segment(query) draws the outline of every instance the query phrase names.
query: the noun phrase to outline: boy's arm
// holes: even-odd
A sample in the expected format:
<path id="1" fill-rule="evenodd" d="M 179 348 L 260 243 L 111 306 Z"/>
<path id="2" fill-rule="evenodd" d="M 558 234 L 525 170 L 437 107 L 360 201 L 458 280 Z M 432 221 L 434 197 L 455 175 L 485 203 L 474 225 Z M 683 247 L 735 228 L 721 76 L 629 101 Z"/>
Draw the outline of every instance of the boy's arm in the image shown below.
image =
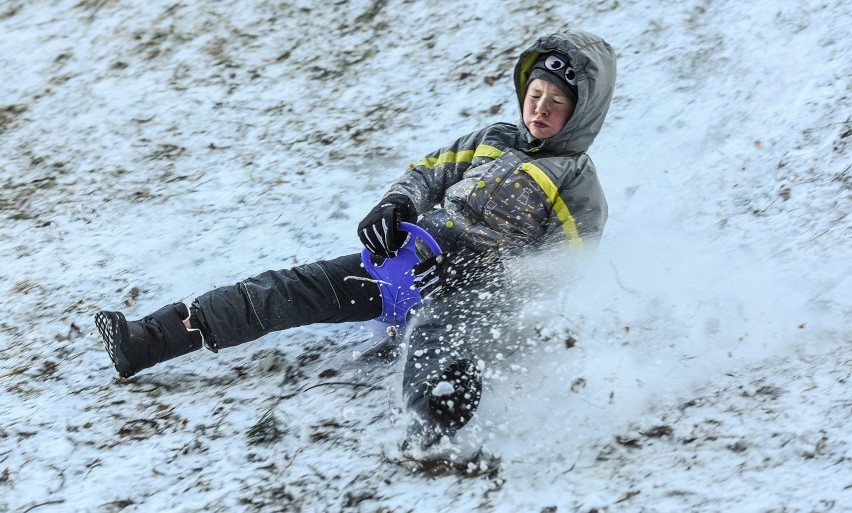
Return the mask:
<path id="1" fill-rule="evenodd" d="M 471 165 L 476 147 L 486 130 L 480 130 L 458 139 L 450 146 L 431 153 L 418 164 L 411 164 L 408 171 L 390 187 L 381 200 L 358 225 L 358 234 L 361 241 L 372 253 L 386 257 L 394 257 L 405 239 L 405 235 L 400 228 L 400 221 L 415 222 L 419 215 L 429 210 L 435 205 L 442 202 L 447 188 L 461 180 L 464 173 Z"/>
<path id="2" fill-rule="evenodd" d="M 443 201 L 447 188 L 460 181 L 463 175 L 471 166 L 476 148 L 482 141 L 486 128 L 468 134 L 458 139 L 451 145 L 433 152 L 428 155 L 419 162 L 410 164 L 408 169 L 403 176 L 392 185 L 386 193 L 385 197 L 395 194 L 403 194 L 411 199 L 418 213 L 422 214 Z"/>

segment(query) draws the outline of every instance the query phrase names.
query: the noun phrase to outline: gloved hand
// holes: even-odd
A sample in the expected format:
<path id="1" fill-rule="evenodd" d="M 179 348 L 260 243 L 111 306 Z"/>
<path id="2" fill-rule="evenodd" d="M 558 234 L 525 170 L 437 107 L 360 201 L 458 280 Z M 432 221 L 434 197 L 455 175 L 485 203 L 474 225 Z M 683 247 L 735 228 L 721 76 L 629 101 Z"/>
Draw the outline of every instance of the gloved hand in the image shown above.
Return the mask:
<path id="1" fill-rule="evenodd" d="M 402 194 L 391 194 L 383 199 L 361 222 L 358 227 L 358 234 L 361 241 L 371 253 L 387 258 L 395 256 L 400 247 L 404 244 L 407 233 L 399 229 L 400 222 L 415 222 L 417 218 L 417 212 L 410 198 Z"/>
<path id="2" fill-rule="evenodd" d="M 414 265 L 413 270 L 414 279 L 412 284 L 420 290 L 421 298 L 435 297 L 472 286 L 477 287 L 490 284 L 498 288 L 503 281 L 501 277 L 502 266 L 496 258 L 481 255 L 473 260 L 458 253 L 449 253 L 445 252 L 440 255 L 432 256 Z"/>
<path id="3" fill-rule="evenodd" d="M 439 255 L 433 256 L 418 263 L 413 267 L 413 272 L 414 276 L 413 285 L 419 289 L 422 298 L 427 298 L 447 288 L 451 288 L 453 284 L 459 277 L 456 270 L 450 262 L 449 255 L 445 253 Z"/>

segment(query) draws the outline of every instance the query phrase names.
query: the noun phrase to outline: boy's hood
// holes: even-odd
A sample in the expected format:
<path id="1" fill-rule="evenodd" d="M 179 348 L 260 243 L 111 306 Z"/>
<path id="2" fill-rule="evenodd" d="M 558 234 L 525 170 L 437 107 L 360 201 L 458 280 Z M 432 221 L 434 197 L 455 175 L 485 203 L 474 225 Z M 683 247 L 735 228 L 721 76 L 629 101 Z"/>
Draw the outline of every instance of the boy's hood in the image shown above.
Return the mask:
<path id="1" fill-rule="evenodd" d="M 612 98 L 616 76 L 616 59 L 614 50 L 609 44 L 596 35 L 578 30 L 568 30 L 555 34 L 541 37 L 519 56 L 514 72 L 514 81 L 522 116 L 527 81 L 532 67 L 540 54 L 556 51 L 567 55 L 576 72 L 578 93 L 578 101 L 573 115 L 560 132 L 553 137 L 542 141 L 536 139 L 531 135 L 521 119 L 519 128 L 530 144 L 544 150 L 560 153 L 581 153 L 588 150 L 602 126 Z"/>

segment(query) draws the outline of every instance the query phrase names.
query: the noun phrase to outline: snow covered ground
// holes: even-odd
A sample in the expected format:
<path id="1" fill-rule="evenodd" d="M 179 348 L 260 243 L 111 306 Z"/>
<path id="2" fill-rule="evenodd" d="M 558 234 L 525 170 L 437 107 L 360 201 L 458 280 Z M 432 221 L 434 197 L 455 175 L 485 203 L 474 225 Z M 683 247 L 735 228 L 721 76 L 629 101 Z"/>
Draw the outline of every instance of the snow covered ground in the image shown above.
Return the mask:
<path id="1" fill-rule="evenodd" d="M 356 511 L 361 512 L 836 512 L 852 510 L 852 11 L 845 0 L 640 2 L 628 0 L 471 0 L 201 1 L 155 0 L 4 0 L 0 5 L 0 439 L 0 512 Z M 356 224 L 408 163 L 485 123 L 518 120 L 510 75 L 515 55 L 535 37 L 571 24 L 601 34 L 619 50 L 619 84 L 606 126 L 591 150 L 610 203 L 610 218 L 599 254 L 583 281 L 570 289 L 548 281 L 547 318 L 528 305 L 527 350 L 491 374 L 480 412 L 457 442 L 459 451 L 482 446 L 482 464 L 418 465 L 396 449 L 405 432 L 398 401 L 399 365 L 363 367 L 349 363 L 351 347 L 380 331 L 376 324 L 310 327 L 277 334 L 218 354 L 202 351 L 123 380 L 117 379 L 93 327 L 92 316 L 100 308 L 121 308 L 132 318 L 262 271 L 357 251 Z"/>

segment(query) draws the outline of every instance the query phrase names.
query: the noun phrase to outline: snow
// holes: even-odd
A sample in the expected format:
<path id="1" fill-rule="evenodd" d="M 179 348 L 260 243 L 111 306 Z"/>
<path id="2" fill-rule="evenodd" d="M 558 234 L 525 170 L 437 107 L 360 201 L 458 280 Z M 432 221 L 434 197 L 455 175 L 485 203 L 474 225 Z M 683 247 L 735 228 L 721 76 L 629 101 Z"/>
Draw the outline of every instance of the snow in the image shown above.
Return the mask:
<path id="1" fill-rule="evenodd" d="M 0 5 L 0 255 L 0 512 L 188 511 L 801 512 L 852 511 L 852 309 L 852 180 L 852 11 L 845 1 L 616 2 L 339 0 L 321 7 L 315 2 L 10 0 Z M 454 443 L 460 454 L 482 448 L 481 462 L 447 467 L 419 465 L 397 448 L 405 433 L 399 364 L 363 366 L 351 358 L 384 331 L 374 323 L 299 328 L 215 354 L 204 350 L 119 381 L 96 335 L 92 315 L 100 308 L 121 309 L 131 318 L 260 272 L 360 250 L 354 227 L 409 162 L 488 122 L 518 120 L 510 73 L 516 54 L 534 37 L 571 24 L 601 34 L 618 49 L 619 75 L 615 99 L 601 135 L 591 149 L 610 204 L 610 218 L 597 256 L 578 283 L 564 287 L 544 270 L 558 269 L 549 255 L 518 270 L 549 295 L 525 307 L 524 350 L 484 369 L 488 378 L 480 410 Z"/>
<path id="2" fill-rule="evenodd" d="M 433 396 L 440 397 L 452 394 L 454 390 L 453 386 L 450 382 L 446 381 L 441 381 L 435 385 L 431 393 Z"/>

